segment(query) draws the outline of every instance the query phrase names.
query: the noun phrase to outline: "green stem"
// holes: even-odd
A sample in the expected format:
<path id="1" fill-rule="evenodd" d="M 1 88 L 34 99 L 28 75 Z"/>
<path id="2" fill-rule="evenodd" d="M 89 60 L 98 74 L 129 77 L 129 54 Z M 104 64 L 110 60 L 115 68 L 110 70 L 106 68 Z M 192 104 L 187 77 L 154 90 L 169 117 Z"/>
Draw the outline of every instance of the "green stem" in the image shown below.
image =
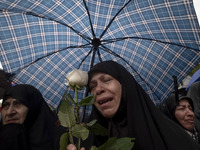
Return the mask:
<path id="1" fill-rule="evenodd" d="M 78 90 L 76 86 L 75 89 L 75 93 L 76 105 L 77 109 L 76 107 L 76 123 L 79 124 L 80 123 L 79 118 L 79 112 L 78 99 Z M 81 140 L 82 139 L 78 138 L 78 150 L 80 150 Z"/>
<path id="2" fill-rule="evenodd" d="M 80 150 L 81 140 L 82 139 L 78 138 L 78 150 Z"/>
<path id="3" fill-rule="evenodd" d="M 71 128 L 69 128 L 69 132 L 70 140 L 71 144 L 74 144 L 73 136 L 72 133 Z"/>
<path id="4" fill-rule="evenodd" d="M 75 88 L 75 93 L 76 105 L 77 109 L 76 107 L 76 118 L 78 124 L 79 122 L 79 112 L 78 99 L 78 90 L 76 86 Z"/>

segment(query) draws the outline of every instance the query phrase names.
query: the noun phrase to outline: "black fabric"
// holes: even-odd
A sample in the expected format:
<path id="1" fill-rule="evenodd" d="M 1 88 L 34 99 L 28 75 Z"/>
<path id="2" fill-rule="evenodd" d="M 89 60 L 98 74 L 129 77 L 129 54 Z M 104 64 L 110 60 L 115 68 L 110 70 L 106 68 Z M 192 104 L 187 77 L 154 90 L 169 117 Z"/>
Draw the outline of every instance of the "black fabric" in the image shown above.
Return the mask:
<path id="1" fill-rule="evenodd" d="M 122 95 L 121 104 L 116 115 L 113 118 L 109 120 L 103 117 L 93 105 L 93 109 L 89 120 L 97 119 L 100 124 L 109 129 L 110 133 L 109 137 L 95 136 L 92 133 L 90 136 L 83 144 L 84 146 L 89 147 L 93 144 L 98 146 L 102 144 L 110 137 L 116 136 L 119 137 L 131 137 L 136 138 L 133 150 L 199 150 L 200 148 L 198 144 L 193 140 L 191 138 L 182 128 L 162 114 L 155 106 L 149 97 L 141 87 L 135 80 L 131 74 L 122 66 L 112 61 L 106 61 L 98 64 L 93 67 L 89 72 L 89 82 L 94 72 L 102 72 L 108 74 L 112 76 L 120 82 L 122 86 Z"/>
<path id="2" fill-rule="evenodd" d="M 59 140 L 54 138 L 56 137 L 60 137 L 56 134 L 58 126 L 56 126 L 57 118 L 56 114 L 51 110 L 43 98 L 41 94 L 37 89 L 30 85 L 17 85 L 9 89 L 4 95 L 3 103 L 4 102 L 8 96 L 9 96 L 16 99 L 20 101 L 27 107 L 28 107 L 28 113 L 26 118 L 24 122 L 24 127 L 26 132 L 23 132 L 23 130 L 19 130 L 22 132 L 19 134 L 25 134 L 26 140 L 22 140 L 21 142 L 28 145 L 29 148 L 23 149 L 26 150 L 58 150 L 59 148 Z M 1 130 L 0 135 L 3 138 L 7 136 L 9 137 L 12 136 L 12 132 L 9 132 L 7 135 L 5 131 L 3 135 L 2 131 Z M 13 145 L 13 149 L 15 148 L 21 145 Z M 10 125 L 11 130 L 13 130 L 12 125 Z M 4 143 L 0 143 L 0 146 L 5 144 Z M 14 135 L 13 138 L 16 138 Z M 1 127 L 4 128 L 4 126 Z M 3 150 L 5 149 L 0 149 Z"/>
<path id="3" fill-rule="evenodd" d="M 2 70 L 0 70 L 0 99 L 4 98 L 3 97 L 4 92 L 10 88 L 11 87 L 11 83 L 6 77 L 6 75 L 4 71 Z"/>
<path id="4" fill-rule="evenodd" d="M 0 129 L 1 133 L 0 134 L 0 150 L 29 150 L 28 146 L 28 142 L 26 140 L 26 132 L 24 126 L 21 124 L 9 124 L 7 125 L 1 126 Z"/>

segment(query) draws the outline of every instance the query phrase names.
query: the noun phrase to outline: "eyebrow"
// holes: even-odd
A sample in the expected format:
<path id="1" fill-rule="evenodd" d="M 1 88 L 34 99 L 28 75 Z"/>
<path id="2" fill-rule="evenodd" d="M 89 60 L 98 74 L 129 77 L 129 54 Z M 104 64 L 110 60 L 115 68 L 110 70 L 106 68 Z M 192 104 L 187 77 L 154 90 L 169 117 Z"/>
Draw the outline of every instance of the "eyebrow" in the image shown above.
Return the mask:
<path id="1" fill-rule="evenodd" d="M 178 106 L 185 107 L 187 106 L 185 105 L 177 105 L 178 108 Z"/>
<path id="2" fill-rule="evenodd" d="M 89 85 L 91 83 L 95 83 L 97 79 L 101 79 L 104 78 L 104 74 L 102 75 L 101 75 L 96 79 L 91 79 Z"/>
<path id="3" fill-rule="evenodd" d="M 12 102 L 8 102 L 6 99 L 2 104 L 9 103 L 10 103 Z M 20 101 L 15 99 L 15 100 L 12 101 L 14 102 L 18 101 L 16 102 L 22 102 Z"/>
<path id="4" fill-rule="evenodd" d="M 179 105 L 176 107 L 180 106 L 178 107 L 191 107 L 192 109 L 192 106 L 190 105 Z"/>

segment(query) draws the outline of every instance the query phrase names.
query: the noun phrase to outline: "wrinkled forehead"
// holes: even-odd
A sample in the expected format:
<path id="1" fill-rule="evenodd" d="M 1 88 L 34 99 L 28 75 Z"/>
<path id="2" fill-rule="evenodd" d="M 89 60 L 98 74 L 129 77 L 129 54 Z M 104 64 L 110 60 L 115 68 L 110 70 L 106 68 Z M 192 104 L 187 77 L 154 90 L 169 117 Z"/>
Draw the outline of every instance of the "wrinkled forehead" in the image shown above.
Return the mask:
<path id="1" fill-rule="evenodd" d="M 194 112 L 194 108 L 193 103 L 191 103 L 189 99 L 182 99 L 178 102 L 180 103 L 176 106 L 176 108 L 179 107 L 183 106 L 186 107 L 191 107 L 193 112 Z"/>
<path id="2" fill-rule="evenodd" d="M 99 79 L 101 79 L 107 77 L 113 77 L 114 79 L 114 77 L 106 73 L 100 72 L 94 72 L 91 76 L 91 78 L 89 82 L 90 82 L 90 83 L 95 81 Z"/>
<path id="3" fill-rule="evenodd" d="M 95 73 L 98 72 L 105 73 L 110 75 L 116 79 L 119 80 L 119 77 L 118 77 L 121 72 L 122 72 L 124 68 L 117 63 L 112 61 L 105 61 L 100 63 L 99 63 L 92 67 L 88 73 L 89 77 L 89 81 L 91 80 L 91 76 Z"/>
<path id="4" fill-rule="evenodd" d="M 187 105 L 185 104 L 190 105 L 189 101 L 187 100 L 189 99 L 182 99 L 179 101 L 179 105 Z"/>
<path id="5" fill-rule="evenodd" d="M 98 80 L 101 81 L 106 78 L 111 77 L 115 79 L 120 82 L 115 76 L 112 76 L 112 74 L 107 73 L 99 71 L 94 71 L 96 72 L 91 73 L 89 77 L 88 84 L 88 91 L 90 92 L 91 91 L 90 86 L 93 84 L 97 83 Z"/>
<path id="6" fill-rule="evenodd" d="M 22 101 L 19 99 L 22 99 L 18 96 L 17 95 L 18 93 L 17 92 L 15 93 L 9 92 L 11 91 L 6 91 L 4 94 L 2 103 L 5 103 L 3 102 L 7 101 L 11 99 L 14 99 L 20 101 Z M 20 91 L 19 94 L 21 94 Z"/>
<path id="7" fill-rule="evenodd" d="M 2 103 L 3 104 L 6 102 L 10 102 L 19 101 L 21 101 L 10 96 L 6 96 Z"/>

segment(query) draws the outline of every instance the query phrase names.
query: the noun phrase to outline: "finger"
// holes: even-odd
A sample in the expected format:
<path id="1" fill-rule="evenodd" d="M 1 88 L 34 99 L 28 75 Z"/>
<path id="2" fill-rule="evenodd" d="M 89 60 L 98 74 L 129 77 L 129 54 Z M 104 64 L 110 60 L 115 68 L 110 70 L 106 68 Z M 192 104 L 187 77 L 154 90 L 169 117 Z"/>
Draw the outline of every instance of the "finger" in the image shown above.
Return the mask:
<path id="1" fill-rule="evenodd" d="M 72 144 L 68 144 L 70 145 L 67 145 L 66 150 L 77 150 L 76 146 Z"/>

